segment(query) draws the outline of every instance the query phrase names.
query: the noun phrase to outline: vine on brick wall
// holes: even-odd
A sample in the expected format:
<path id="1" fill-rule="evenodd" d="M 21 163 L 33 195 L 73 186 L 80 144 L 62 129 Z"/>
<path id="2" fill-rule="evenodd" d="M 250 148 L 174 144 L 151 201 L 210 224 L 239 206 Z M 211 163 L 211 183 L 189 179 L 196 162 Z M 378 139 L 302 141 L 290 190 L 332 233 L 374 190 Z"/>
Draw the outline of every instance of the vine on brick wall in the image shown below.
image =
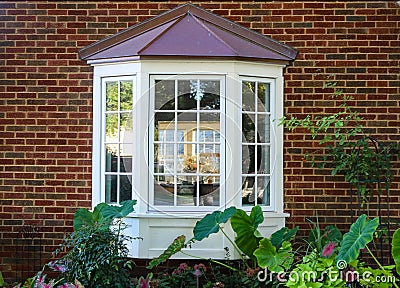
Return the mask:
<path id="1" fill-rule="evenodd" d="M 305 160 L 311 162 L 312 167 L 325 168 L 332 168 L 331 175 L 343 174 L 346 181 L 358 186 L 362 200 L 362 204 L 368 202 L 373 194 L 374 186 L 370 184 L 379 181 L 389 181 L 392 176 L 390 169 L 390 159 L 393 153 L 398 151 L 399 144 L 390 144 L 381 147 L 379 151 L 372 147 L 370 139 L 366 129 L 361 123 L 363 119 L 348 103 L 354 98 L 343 94 L 343 90 L 336 87 L 338 83 L 328 80 L 323 85 L 323 89 L 334 88 L 333 99 L 342 100 L 337 112 L 330 115 L 308 115 L 302 119 L 295 117 L 284 117 L 280 119 L 279 125 L 284 125 L 289 131 L 293 131 L 299 128 L 303 128 L 311 134 L 312 139 L 318 141 L 320 149 L 304 155 Z M 379 194 L 383 191 L 378 191 Z"/>

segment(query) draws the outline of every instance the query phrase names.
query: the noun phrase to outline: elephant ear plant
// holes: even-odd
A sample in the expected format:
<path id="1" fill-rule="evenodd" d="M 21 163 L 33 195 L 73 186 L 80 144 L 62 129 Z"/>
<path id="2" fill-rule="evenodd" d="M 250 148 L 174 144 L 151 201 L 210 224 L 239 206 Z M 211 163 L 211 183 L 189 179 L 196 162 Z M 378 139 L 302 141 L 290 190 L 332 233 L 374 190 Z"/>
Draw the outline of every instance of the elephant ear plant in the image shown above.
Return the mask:
<path id="1" fill-rule="evenodd" d="M 74 231 L 61 245 L 63 250 L 68 251 L 65 255 L 59 262 L 63 263 L 66 268 L 61 276 L 70 281 L 77 279 L 87 288 L 93 287 L 130 287 L 131 283 L 131 279 L 128 272 L 128 268 L 131 268 L 131 262 L 127 260 L 128 252 L 127 241 L 134 239 L 126 236 L 121 233 L 126 226 L 121 220 L 134 210 L 133 206 L 136 204 L 136 200 L 129 200 L 121 203 L 121 206 L 114 206 L 103 203 L 98 204 L 91 213 L 86 209 L 80 209 L 75 212 L 74 217 Z"/>

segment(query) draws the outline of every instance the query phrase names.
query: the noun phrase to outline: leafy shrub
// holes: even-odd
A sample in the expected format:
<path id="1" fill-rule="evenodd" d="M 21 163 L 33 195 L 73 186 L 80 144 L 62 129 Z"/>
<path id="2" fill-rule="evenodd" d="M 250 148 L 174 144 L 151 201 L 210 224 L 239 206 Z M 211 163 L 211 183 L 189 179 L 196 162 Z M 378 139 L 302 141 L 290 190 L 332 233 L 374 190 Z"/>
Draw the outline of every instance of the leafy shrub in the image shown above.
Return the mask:
<path id="1" fill-rule="evenodd" d="M 126 228 L 121 219 L 133 211 L 134 200 L 130 200 L 121 203 L 121 207 L 108 205 L 104 203 L 97 205 L 93 212 L 83 209 L 77 210 L 74 216 L 74 232 L 66 239 L 61 246 L 69 252 L 59 261 L 65 265 L 66 269 L 61 275 L 69 281 L 77 278 L 86 288 L 116 287 L 121 288 L 128 287 L 132 287 L 132 280 L 129 274 L 128 268 L 131 268 L 131 262 L 127 260 L 128 252 L 127 241 L 131 241 L 133 238 L 123 235 L 121 231 Z"/>

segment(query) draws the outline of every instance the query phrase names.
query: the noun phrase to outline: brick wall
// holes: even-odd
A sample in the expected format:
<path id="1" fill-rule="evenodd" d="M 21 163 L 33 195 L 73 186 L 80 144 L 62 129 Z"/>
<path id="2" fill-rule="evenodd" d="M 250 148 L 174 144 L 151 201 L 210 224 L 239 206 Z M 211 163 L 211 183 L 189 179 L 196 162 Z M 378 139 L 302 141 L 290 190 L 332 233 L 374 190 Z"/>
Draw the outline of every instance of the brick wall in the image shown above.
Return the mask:
<path id="1" fill-rule="evenodd" d="M 12 278 L 14 242 L 22 225 L 36 225 L 42 227 L 46 254 L 53 251 L 56 244 L 71 228 L 72 215 L 77 207 L 91 207 L 91 130 L 92 68 L 77 58 L 78 49 L 182 3 L 178 1 L 142 2 L 132 1 L 88 2 L 2 1 L 0 5 L 0 215 L 0 271 Z M 341 2 L 321 1 L 291 1 L 243 2 L 193 2 L 211 11 L 299 49 L 298 59 L 286 70 L 285 98 L 286 114 L 302 116 L 311 113 L 329 113 L 336 104 L 321 87 L 325 78 L 331 74 L 347 94 L 355 97 L 353 103 L 365 118 L 365 123 L 380 141 L 400 142 L 400 38 L 400 7 L 393 1 L 345 1 Z M 304 218 L 318 214 L 322 223 L 349 223 L 349 185 L 340 177 L 331 177 L 328 172 L 312 168 L 302 160 L 304 151 L 313 148 L 313 142 L 301 132 L 291 133 L 285 132 L 285 191 L 286 211 L 292 214 L 288 224 L 308 227 Z M 400 217 L 400 164 L 396 161 L 393 167 L 395 171 L 390 198 L 393 217 Z"/>

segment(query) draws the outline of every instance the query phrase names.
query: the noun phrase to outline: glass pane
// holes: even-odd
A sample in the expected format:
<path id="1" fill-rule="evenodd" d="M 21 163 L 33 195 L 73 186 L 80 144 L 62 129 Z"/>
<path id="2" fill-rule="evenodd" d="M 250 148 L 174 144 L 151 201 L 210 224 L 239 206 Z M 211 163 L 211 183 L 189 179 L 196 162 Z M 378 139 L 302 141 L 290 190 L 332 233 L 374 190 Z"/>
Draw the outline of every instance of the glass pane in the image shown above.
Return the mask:
<path id="1" fill-rule="evenodd" d="M 118 109 L 118 82 L 106 82 L 106 111 L 117 111 Z"/>
<path id="2" fill-rule="evenodd" d="M 197 161 L 197 157 L 195 153 L 194 154 L 195 145 L 193 144 L 183 144 L 184 148 L 182 152 L 181 149 L 178 154 L 178 172 L 183 173 L 197 173 L 197 165 L 198 165 Z"/>
<path id="3" fill-rule="evenodd" d="M 191 206 L 196 205 L 194 202 L 194 195 L 196 195 L 194 191 L 195 187 L 194 182 L 196 182 L 196 176 L 190 176 L 180 175 L 176 178 L 178 179 L 177 192 L 177 205 L 180 206 Z"/>
<path id="4" fill-rule="evenodd" d="M 270 172 L 270 147 L 265 145 L 261 146 L 259 146 L 258 151 L 259 164 L 258 167 L 259 167 L 258 174 L 269 174 Z"/>
<path id="5" fill-rule="evenodd" d="M 173 181 L 173 176 L 171 175 L 165 175 L 165 180 L 163 181 L 157 181 L 157 178 L 154 182 L 154 205 L 166 205 L 170 206 L 174 204 L 174 193 L 175 185 Z"/>
<path id="6" fill-rule="evenodd" d="M 270 84 L 268 83 L 258 83 L 258 87 L 257 91 L 258 97 L 257 101 L 258 111 L 261 112 L 270 112 Z"/>
<path id="7" fill-rule="evenodd" d="M 219 135 L 220 127 L 220 114 L 218 113 L 201 113 L 200 116 L 200 132 L 202 132 L 202 130 L 209 130 L 208 132 L 204 132 L 199 135 L 201 137 L 203 133 L 204 138 L 206 136 L 213 137 L 213 131 L 217 134 Z M 207 142 L 214 142 L 214 140 L 208 141 L 207 139 Z M 199 141 L 201 141 L 200 138 Z"/>
<path id="8" fill-rule="evenodd" d="M 213 110 L 219 110 L 220 108 L 220 81 L 213 81 L 207 80 L 209 81 L 200 81 L 200 90 L 198 93 L 200 101 L 200 109 Z"/>
<path id="9" fill-rule="evenodd" d="M 120 202 L 127 200 L 131 200 L 132 198 L 132 185 L 131 181 L 132 181 L 131 177 L 126 175 L 121 175 L 120 178 Z"/>
<path id="10" fill-rule="evenodd" d="M 252 147 L 254 152 L 254 146 L 243 145 L 242 148 L 242 174 L 249 174 L 251 169 L 250 168 L 250 152 L 251 154 L 250 148 Z M 254 172 L 254 169 L 253 170 Z"/>
<path id="11" fill-rule="evenodd" d="M 157 167 L 162 167 L 162 168 L 164 172 L 173 174 L 174 172 L 174 144 L 155 144 L 154 147 L 154 162 L 159 166 Z"/>
<path id="12" fill-rule="evenodd" d="M 264 205 L 270 205 L 270 181 L 269 177 L 257 177 L 257 204 Z"/>
<path id="13" fill-rule="evenodd" d="M 182 135 L 185 142 L 192 142 L 196 141 L 195 135 L 196 137 L 197 123 L 197 113 L 183 112 L 185 113 L 179 113 L 178 116 L 178 122 L 177 126 L 179 131 L 182 131 L 180 135 L 182 140 Z"/>
<path id="14" fill-rule="evenodd" d="M 118 133 L 117 135 L 118 129 L 118 114 L 113 114 L 115 113 L 111 114 L 106 114 L 106 137 L 105 141 L 108 142 L 118 142 Z"/>
<path id="15" fill-rule="evenodd" d="M 117 176 L 115 175 L 106 175 L 105 178 L 105 191 L 106 203 L 117 203 Z"/>
<path id="16" fill-rule="evenodd" d="M 165 141 L 166 134 L 165 130 L 170 130 L 174 131 L 175 129 L 175 113 L 173 112 L 157 112 L 156 114 L 155 112 L 154 127 L 155 125 L 154 132 L 154 141 Z"/>
<path id="17" fill-rule="evenodd" d="M 193 110 L 197 109 L 197 100 L 199 96 L 200 91 L 198 91 L 198 81 L 196 80 L 179 80 L 178 83 L 178 110 Z"/>
<path id="18" fill-rule="evenodd" d="M 255 115 L 253 114 L 247 114 L 243 113 L 242 116 L 242 142 L 245 143 L 255 143 Z"/>
<path id="19" fill-rule="evenodd" d="M 120 172 L 132 172 L 132 160 L 133 148 L 133 144 L 121 144 L 120 147 Z"/>
<path id="20" fill-rule="evenodd" d="M 255 82 L 243 81 L 242 84 L 242 110 L 245 111 L 255 111 Z"/>
<path id="21" fill-rule="evenodd" d="M 242 180 L 242 205 L 246 206 L 255 204 L 255 192 L 254 194 L 255 186 L 255 177 L 243 177 Z"/>
<path id="22" fill-rule="evenodd" d="M 155 110 L 175 110 L 175 81 L 173 80 L 156 80 L 155 83 Z"/>
<path id="23" fill-rule="evenodd" d="M 270 141 L 270 116 L 268 115 L 259 115 L 261 114 L 257 115 L 257 127 L 258 131 L 257 140 L 258 143 L 269 143 Z"/>
<path id="24" fill-rule="evenodd" d="M 194 199 L 195 205 L 197 205 L 197 195 L 199 195 L 198 204 L 200 206 L 219 206 L 220 200 L 220 178 L 218 177 L 213 177 L 212 182 L 211 181 L 206 183 L 204 182 L 195 183 L 195 191 L 196 193 Z"/>
<path id="25" fill-rule="evenodd" d="M 120 84 L 120 110 L 126 111 L 128 110 L 132 110 L 133 108 L 133 82 L 131 81 L 121 81 Z"/>
<path id="26" fill-rule="evenodd" d="M 122 139 L 123 135 L 124 134 L 126 130 L 128 134 L 129 133 L 130 133 L 132 129 L 132 113 L 130 112 L 126 113 L 121 113 L 120 116 L 120 135 Z"/>
<path id="27" fill-rule="evenodd" d="M 219 151 L 220 149 L 220 145 L 214 144 L 215 145 L 208 145 L 212 146 L 200 153 L 200 173 L 207 174 L 216 174 L 220 173 L 220 155 Z M 201 143 L 200 146 L 203 146 Z M 209 146 L 207 145 L 203 145 L 205 146 Z"/>
<path id="28" fill-rule="evenodd" d="M 118 164 L 118 145 L 116 144 L 107 144 L 105 150 L 106 148 L 105 157 L 105 161 L 106 165 L 105 170 L 107 172 L 117 172 L 118 167 L 117 162 Z"/>

